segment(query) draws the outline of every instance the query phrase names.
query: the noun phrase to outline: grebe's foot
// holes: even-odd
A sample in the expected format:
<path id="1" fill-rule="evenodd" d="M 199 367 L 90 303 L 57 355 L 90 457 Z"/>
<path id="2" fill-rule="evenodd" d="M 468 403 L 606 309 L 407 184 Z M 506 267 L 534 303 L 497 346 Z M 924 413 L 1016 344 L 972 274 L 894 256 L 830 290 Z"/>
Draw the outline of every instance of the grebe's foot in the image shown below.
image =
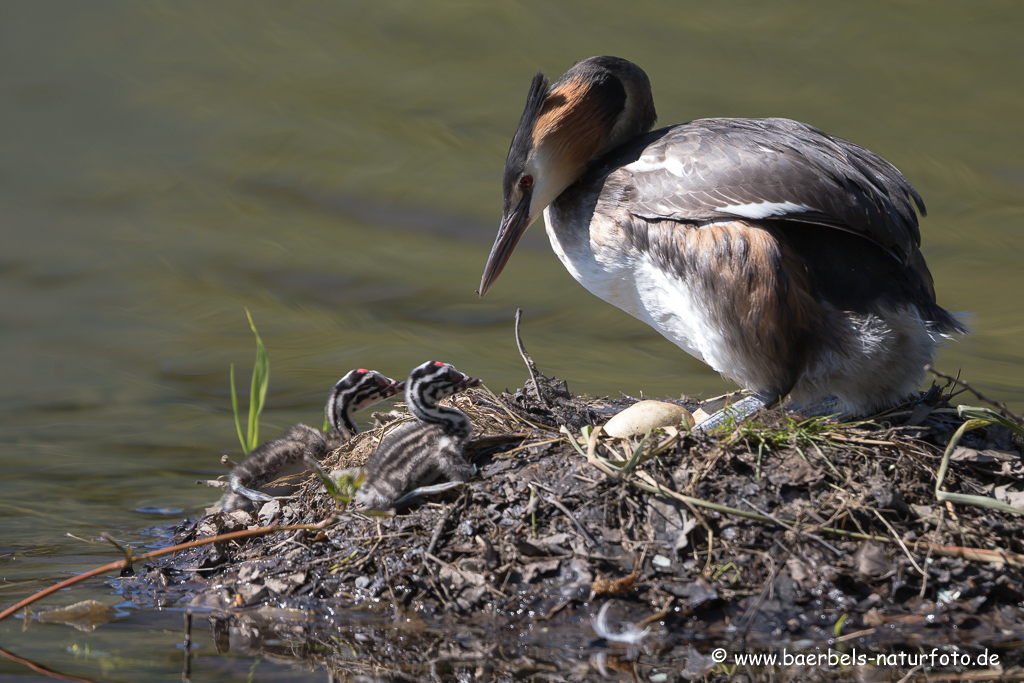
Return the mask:
<path id="1" fill-rule="evenodd" d="M 259 491 L 253 490 L 237 484 L 231 486 L 232 492 L 249 499 L 255 503 L 265 503 L 277 500 L 291 500 L 294 496 L 272 496 Z"/>
<path id="2" fill-rule="evenodd" d="M 814 403 L 804 404 L 797 401 L 790 401 L 784 404 L 786 412 L 799 413 L 808 418 L 813 417 L 838 416 L 840 419 L 850 417 L 850 413 L 846 409 L 846 404 L 837 397 L 831 396 Z"/>
<path id="3" fill-rule="evenodd" d="M 716 412 L 695 426 L 692 431 L 709 432 L 729 422 L 739 423 L 745 420 L 758 410 L 764 407 L 773 405 L 776 400 L 757 395 L 752 395 L 743 398 L 739 401 Z M 786 401 L 782 406 L 786 414 L 798 413 L 806 417 L 818 417 L 839 415 L 841 417 L 848 417 L 844 402 L 837 398 L 831 396 L 819 401 L 805 405 L 797 401 Z"/>
<path id="4" fill-rule="evenodd" d="M 744 398 L 714 413 L 693 427 L 693 432 L 709 432 L 730 422 L 737 423 L 745 420 L 758 410 L 772 403 L 775 399 L 769 399 L 755 394 Z"/>
<path id="5" fill-rule="evenodd" d="M 392 503 L 392 508 L 399 509 L 413 503 L 422 496 L 431 496 L 443 492 L 461 488 L 469 482 L 457 481 L 451 481 L 438 484 L 423 486 L 416 488 L 402 496 Z"/>

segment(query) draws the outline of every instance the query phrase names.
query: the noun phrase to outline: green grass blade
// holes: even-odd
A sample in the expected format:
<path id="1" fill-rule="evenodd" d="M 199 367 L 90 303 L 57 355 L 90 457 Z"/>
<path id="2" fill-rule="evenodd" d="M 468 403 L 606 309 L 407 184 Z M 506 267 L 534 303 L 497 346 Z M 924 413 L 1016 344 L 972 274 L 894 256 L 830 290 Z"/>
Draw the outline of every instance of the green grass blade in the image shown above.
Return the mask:
<path id="1" fill-rule="evenodd" d="M 999 423 L 1021 433 L 1021 427 L 1013 423 L 990 409 L 964 406 L 958 406 L 959 416 L 969 418 L 957 429 L 946 448 L 936 477 L 935 496 L 938 501 L 969 505 L 1021 515 L 1024 511 L 989 496 L 945 492 L 941 488 L 947 473 L 951 457 L 963 435 L 968 431 L 986 426 L 994 422 Z"/>
<path id="2" fill-rule="evenodd" d="M 259 417 L 265 403 L 269 378 L 269 356 L 254 323 L 250 312 L 246 309 L 247 317 L 251 328 L 256 338 L 257 350 L 253 371 L 250 398 L 248 426 L 247 434 L 248 452 L 254 449 L 259 443 L 258 430 Z"/>
<path id="3" fill-rule="evenodd" d="M 961 418 L 986 420 L 991 422 L 995 422 L 1006 427 L 1020 436 L 1024 438 L 1024 426 L 1007 418 L 995 411 L 989 408 L 960 405 L 958 408 L 958 414 Z"/>
<path id="4" fill-rule="evenodd" d="M 636 466 L 638 464 L 641 453 L 645 445 L 649 439 L 654 429 L 648 429 L 643 438 L 638 445 L 627 462 L 620 470 L 625 474 L 630 474 Z"/>

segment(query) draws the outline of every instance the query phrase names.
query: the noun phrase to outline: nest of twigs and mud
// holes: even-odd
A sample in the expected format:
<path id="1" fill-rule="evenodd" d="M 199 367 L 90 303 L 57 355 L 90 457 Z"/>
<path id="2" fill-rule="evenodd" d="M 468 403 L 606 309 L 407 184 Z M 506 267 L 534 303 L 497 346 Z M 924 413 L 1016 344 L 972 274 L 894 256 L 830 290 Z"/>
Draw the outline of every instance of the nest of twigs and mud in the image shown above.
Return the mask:
<path id="1" fill-rule="evenodd" d="M 763 411 L 744 424 L 699 437 L 670 429 L 629 441 L 608 438 L 589 430 L 635 400 L 573 397 L 562 382 L 540 378 L 541 400 L 533 386 L 498 396 L 481 387 L 453 398 L 476 426 L 467 454 L 480 470 L 471 484 L 392 515 L 374 517 L 346 510 L 312 477 L 292 501 L 253 513 L 216 513 L 178 527 L 177 543 L 263 525 L 318 524 L 323 528 L 281 531 L 189 549 L 123 580 L 123 590 L 133 600 L 207 608 L 218 647 L 320 664 L 337 675 L 372 675 L 395 679 L 480 674 L 494 677 L 581 680 L 622 672 L 654 681 L 731 675 L 736 663 L 711 656 L 715 647 L 730 652 L 788 652 L 947 653 L 996 653 L 997 674 L 1020 668 L 1024 620 L 1024 515 L 938 500 L 935 491 L 944 452 L 963 420 L 937 396 L 867 422 L 842 424 Z M 1021 443 L 1009 427 L 991 423 L 961 435 L 940 488 L 950 492 L 1019 501 L 1024 482 Z M 359 435 L 324 463 L 328 469 L 358 466 L 370 457 L 388 424 Z M 783 670 L 765 665 L 747 669 L 756 676 Z M 913 665 L 883 671 L 899 679 Z M 831 679 L 842 671 L 807 668 Z"/>

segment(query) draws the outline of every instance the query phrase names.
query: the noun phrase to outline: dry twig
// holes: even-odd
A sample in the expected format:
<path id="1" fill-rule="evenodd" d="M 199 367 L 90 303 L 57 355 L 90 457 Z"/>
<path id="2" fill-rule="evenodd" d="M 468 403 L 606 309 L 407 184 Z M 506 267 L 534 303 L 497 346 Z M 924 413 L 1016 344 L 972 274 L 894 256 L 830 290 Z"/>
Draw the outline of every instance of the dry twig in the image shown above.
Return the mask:
<path id="1" fill-rule="evenodd" d="M 516 344 L 519 352 L 528 369 L 529 374 L 539 401 L 547 409 L 551 408 L 543 394 L 536 378 L 537 371 L 535 363 L 525 350 L 519 331 L 522 313 L 522 309 L 517 309 L 515 316 L 515 323 L 514 328 Z"/>

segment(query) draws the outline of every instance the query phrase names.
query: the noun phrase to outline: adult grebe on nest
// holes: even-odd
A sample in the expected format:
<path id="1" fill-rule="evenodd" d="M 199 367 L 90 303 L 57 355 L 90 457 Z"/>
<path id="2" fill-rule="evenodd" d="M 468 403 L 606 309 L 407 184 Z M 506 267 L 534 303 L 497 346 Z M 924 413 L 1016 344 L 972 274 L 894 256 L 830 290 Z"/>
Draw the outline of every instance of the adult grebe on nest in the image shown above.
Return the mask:
<path id="1" fill-rule="evenodd" d="M 522 234 L 543 211 L 551 246 L 571 275 L 591 292 L 645 322 L 692 355 L 752 392 L 744 412 L 788 396 L 810 409 L 831 400 L 830 412 L 864 414 L 899 403 L 917 388 L 939 337 L 967 330 L 936 302 L 932 278 L 921 254 L 917 212 L 925 213 L 921 197 L 896 168 L 869 150 L 789 119 L 704 119 L 651 131 L 656 115 L 648 77 L 637 65 L 617 57 L 595 57 L 578 62 L 549 88 L 542 74 L 535 76 L 505 164 L 503 219 L 484 271 L 479 292 L 483 297 L 497 278 Z"/>

